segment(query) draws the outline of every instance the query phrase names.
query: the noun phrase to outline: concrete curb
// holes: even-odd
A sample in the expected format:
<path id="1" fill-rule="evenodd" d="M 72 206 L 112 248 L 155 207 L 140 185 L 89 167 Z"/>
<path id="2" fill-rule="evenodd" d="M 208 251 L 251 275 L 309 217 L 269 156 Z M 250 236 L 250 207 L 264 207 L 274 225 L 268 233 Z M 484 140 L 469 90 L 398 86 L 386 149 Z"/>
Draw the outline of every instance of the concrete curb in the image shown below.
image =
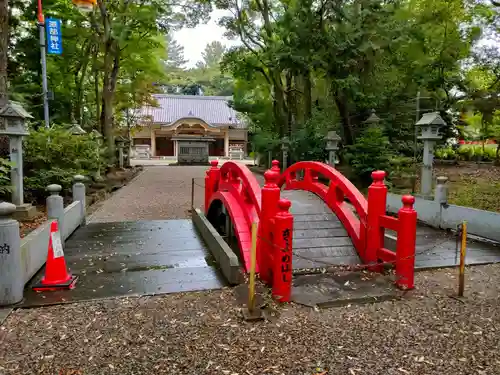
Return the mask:
<path id="1" fill-rule="evenodd" d="M 2 325 L 13 310 L 13 308 L 11 307 L 3 307 L 5 308 L 0 308 L 0 326 Z"/>
<path id="2" fill-rule="evenodd" d="M 226 243 L 201 211 L 199 208 L 192 210 L 192 221 L 206 243 L 209 250 L 213 255 L 223 274 L 230 284 L 235 285 L 244 283 L 244 279 L 238 257 Z"/>

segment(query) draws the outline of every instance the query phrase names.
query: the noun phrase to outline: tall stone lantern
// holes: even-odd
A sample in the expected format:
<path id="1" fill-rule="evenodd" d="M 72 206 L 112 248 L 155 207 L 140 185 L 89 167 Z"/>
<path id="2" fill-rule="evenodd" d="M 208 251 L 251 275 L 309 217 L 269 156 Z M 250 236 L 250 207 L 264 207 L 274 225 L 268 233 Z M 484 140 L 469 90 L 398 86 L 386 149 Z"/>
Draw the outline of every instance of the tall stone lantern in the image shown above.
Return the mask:
<path id="1" fill-rule="evenodd" d="M 423 163 L 421 173 L 421 194 L 425 197 L 430 197 L 432 194 L 433 168 L 434 146 L 436 142 L 442 138 L 439 134 L 439 128 L 446 124 L 438 112 L 425 113 L 415 125 L 421 129 L 421 134 L 417 138 L 422 140 L 424 144 L 423 157 Z"/>
<path id="2" fill-rule="evenodd" d="M 327 149 L 329 155 L 328 158 L 328 164 L 333 167 L 339 162 L 337 155 L 337 151 L 339 150 L 339 145 L 338 145 L 341 138 L 334 130 L 328 132 L 325 138 L 326 142 L 326 151 Z"/>
<path id="3" fill-rule="evenodd" d="M 9 138 L 10 159 L 13 164 L 11 171 L 12 197 L 12 202 L 16 207 L 15 217 L 19 219 L 28 219 L 34 217 L 37 213 L 35 208 L 30 204 L 24 204 L 23 176 L 23 156 L 22 141 L 23 137 L 29 135 L 26 125 L 26 120 L 33 118 L 18 102 L 12 101 L 8 101 L 0 110 L 0 135 L 7 135 Z"/>

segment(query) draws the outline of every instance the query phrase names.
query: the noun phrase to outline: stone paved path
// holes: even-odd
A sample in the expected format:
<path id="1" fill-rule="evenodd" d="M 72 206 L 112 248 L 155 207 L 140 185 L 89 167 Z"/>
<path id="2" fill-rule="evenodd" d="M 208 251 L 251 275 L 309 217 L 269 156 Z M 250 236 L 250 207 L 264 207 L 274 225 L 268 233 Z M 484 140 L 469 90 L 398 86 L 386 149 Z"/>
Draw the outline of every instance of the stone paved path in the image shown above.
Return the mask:
<path id="1" fill-rule="evenodd" d="M 127 185 L 115 193 L 98 208 L 89 218 L 88 222 L 109 222 L 139 220 L 150 220 L 183 219 L 189 217 L 188 211 L 190 207 L 192 178 L 195 178 L 195 206 L 200 208 L 203 204 L 205 171 L 208 167 L 198 166 L 187 167 L 167 166 L 148 167 Z"/>

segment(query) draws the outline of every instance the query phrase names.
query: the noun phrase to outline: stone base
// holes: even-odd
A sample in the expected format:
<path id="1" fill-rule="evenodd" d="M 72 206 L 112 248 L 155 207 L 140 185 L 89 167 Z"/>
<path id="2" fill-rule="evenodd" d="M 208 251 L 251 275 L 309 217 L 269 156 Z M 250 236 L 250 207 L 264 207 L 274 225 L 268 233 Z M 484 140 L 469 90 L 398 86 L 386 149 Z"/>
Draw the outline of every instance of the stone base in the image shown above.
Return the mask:
<path id="1" fill-rule="evenodd" d="M 16 220 L 28 220 L 32 219 L 38 215 L 38 213 L 35 207 L 30 204 L 23 204 L 19 206 L 16 206 L 16 210 L 13 216 Z"/>
<path id="2" fill-rule="evenodd" d="M 430 195 L 425 195 L 420 193 L 417 193 L 413 195 L 417 198 L 420 198 L 426 200 L 432 201 L 434 200 L 434 196 Z"/>

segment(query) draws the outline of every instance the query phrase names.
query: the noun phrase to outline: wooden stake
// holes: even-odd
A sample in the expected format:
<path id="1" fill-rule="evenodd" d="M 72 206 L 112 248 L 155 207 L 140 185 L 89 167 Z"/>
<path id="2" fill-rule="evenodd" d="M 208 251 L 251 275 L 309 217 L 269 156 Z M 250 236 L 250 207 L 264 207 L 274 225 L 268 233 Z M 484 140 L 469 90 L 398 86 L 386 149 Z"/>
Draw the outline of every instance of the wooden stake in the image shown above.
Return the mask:
<path id="1" fill-rule="evenodd" d="M 465 263 L 466 253 L 467 231 L 467 223 L 465 220 L 462 225 L 461 247 L 460 252 L 460 256 L 459 279 L 459 288 L 458 295 L 459 297 L 463 297 L 464 293 L 465 275 Z"/>
<path id="2" fill-rule="evenodd" d="M 252 314 L 255 308 L 255 276 L 256 260 L 257 238 L 257 223 L 253 222 L 252 225 L 252 241 L 251 254 L 250 271 L 249 286 L 248 307 L 249 313 Z"/>

